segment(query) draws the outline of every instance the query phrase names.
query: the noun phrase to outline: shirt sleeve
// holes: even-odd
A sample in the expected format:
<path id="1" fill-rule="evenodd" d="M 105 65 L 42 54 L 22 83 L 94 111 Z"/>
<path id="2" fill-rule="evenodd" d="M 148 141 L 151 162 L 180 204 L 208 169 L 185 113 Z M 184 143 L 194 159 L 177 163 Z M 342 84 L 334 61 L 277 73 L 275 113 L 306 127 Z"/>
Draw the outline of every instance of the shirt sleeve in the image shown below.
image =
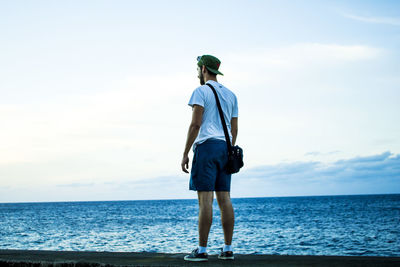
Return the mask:
<path id="1" fill-rule="evenodd" d="M 199 105 L 203 107 L 204 107 L 205 100 L 204 96 L 199 87 L 193 92 L 188 104 L 189 106 L 193 107 L 193 105 Z"/>
<path id="2" fill-rule="evenodd" d="M 238 116 L 238 102 L 236 96 L 235 97 L 234 105 L 233 109 L 232 116 L 233 117 L 237 118 Z"/>

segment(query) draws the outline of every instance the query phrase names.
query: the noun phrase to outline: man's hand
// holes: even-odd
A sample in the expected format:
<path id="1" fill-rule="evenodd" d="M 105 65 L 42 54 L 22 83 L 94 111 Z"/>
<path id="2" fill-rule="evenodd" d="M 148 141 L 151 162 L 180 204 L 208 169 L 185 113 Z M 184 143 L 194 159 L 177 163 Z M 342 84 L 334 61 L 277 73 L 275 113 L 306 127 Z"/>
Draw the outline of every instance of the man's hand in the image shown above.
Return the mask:
<path id="1" fill-rule="evenodd" d="M 188 171 L 189 165 L 189 159 L 188 155 L 184 155 L 182 159 L 181 165 L 182 169 L 183 172 L 188 173 L 190 172 Z"/>

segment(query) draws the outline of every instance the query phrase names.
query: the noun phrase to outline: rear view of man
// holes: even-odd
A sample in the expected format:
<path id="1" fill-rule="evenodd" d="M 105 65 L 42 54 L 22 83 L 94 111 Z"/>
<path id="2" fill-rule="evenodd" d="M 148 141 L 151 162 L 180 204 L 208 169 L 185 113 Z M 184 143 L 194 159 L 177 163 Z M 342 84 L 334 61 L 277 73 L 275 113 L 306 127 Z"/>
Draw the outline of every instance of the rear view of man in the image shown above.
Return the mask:
<path id="1" fill-rule="evenodd" d="M 207 246 L 208 237 L 212 221 L 212 205 L 215 191 L 216 196 L 221 213 L 221 218 L 224 235 L 225 244 L 218 258 L 225 260 L 233 260 L 232 240 L 234 224 L 234 213 L 230 197 L 231 174 L 225 172 L 225 166 L 228 160 L 228 150 L 221 120 L 213 91 L 207 84 L 212 85 L 216 90 L 223 112 L 232 145 L 235 145 L 238 129 L 238 106 L 235 94 L 217 81 L 217 74 L 223 75 L 219 70 L 220 60 L 210 55 L 204 55 L 197 58 L 198 76 L 201 86 L 195 89 L 188 103 L 192 108 L 192 120 L 189 128 L 181 165 L 183 171 L 188 174 L 189 162 L 188 154 L 193 144 L 194 153 L 189 186 L 190 190 L 197 191 L 199 206 L 199 220 L 198 224 L 199 236 L 199 246 L 183 259 L 190 261 L 208 261 Z"/>

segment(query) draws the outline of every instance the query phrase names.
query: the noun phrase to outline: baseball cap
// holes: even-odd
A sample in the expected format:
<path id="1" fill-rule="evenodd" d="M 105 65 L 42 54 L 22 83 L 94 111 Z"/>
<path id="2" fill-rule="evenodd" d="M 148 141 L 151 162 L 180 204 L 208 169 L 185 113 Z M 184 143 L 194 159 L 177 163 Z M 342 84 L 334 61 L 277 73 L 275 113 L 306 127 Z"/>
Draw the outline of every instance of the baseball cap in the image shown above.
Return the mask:
<path id="1" fill-rule="evenodd" d="M 221 63 L 219 59 L 211 55 L 203 55 L 197 57 L 197 61 L 198 61 L 197 65 L 200 67 L 204 65 L 209 71 L 215 74 L 217 74 L 224 75 L 218 70 Z"/>

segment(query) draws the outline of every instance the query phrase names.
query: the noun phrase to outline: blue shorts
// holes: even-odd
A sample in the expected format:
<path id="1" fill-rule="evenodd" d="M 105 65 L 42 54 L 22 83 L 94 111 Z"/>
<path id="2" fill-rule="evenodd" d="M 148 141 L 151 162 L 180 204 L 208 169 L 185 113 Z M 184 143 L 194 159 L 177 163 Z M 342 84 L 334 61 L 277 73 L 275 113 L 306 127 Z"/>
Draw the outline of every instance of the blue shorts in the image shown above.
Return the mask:
<path id="1" fill-rule="evenodd" d="M 204 142 L 196 146 L 193 158 L 190 180 L 189 189 L 196 191 L 230 191 L 231 175 L 224 170 L 228 160 L 228 156 L 226 141 L 214 139 L 209 139 Z"/>

